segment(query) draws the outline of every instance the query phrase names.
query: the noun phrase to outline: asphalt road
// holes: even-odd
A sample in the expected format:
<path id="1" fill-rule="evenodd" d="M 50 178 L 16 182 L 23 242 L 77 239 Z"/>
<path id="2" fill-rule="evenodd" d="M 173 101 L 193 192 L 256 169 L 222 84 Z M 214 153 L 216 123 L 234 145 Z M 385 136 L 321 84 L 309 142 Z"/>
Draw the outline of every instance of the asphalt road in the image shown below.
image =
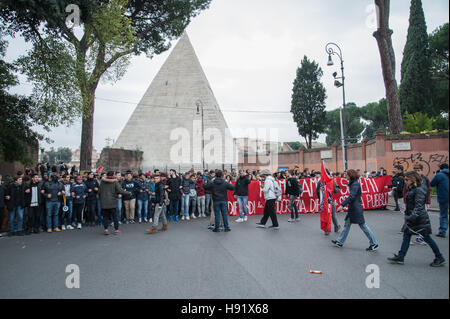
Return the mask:
<path id="1" fill-rule="evenodd" d="M 374 233 L 380 245 L 379 251 L 370 253 L 365 251 L 368 241 L 357 225 L 353 225 L 344 248 L 333 247 L 330 242 L 336 235 L 325 236 L 319 228 L 319 215 L 313 214 L 302 215 L 299 223 L 291 224 L 287 222 L 288 215 L 279 215 L 281 230 L 258 229 L 254 226 L 261 216 L 253 216 L 245 223 L 237 224 L 234 217 L 230 218 L 232 231 L 228 233 L 214 233 L 207 230 L 208 220 L 200 219 L 169 224 L 169 231 L 152 235 L 144 234 L 148 224 L 121 225 L 122 235 L 104 236 L 100 227 L 19 237 L 0 238 L 0 298 L 179 298 L 184 299 L 209 298 L 235 298 L 239 299 L 260 298 L 302 299 L 307 298 L 449 298 L 449 265 L 435 269 L 429 266 L 434 257 L 430 247 L 418 245 L 411 246 L 404 265 L 391 265 L 385 260 L 400 248 L 401 236 L 398 232 L 402 224 L 403 215 L 389 211 L 367 211 L 365 215 L 367 223 Z M 80 288 L 66 288 L 67 264 L 77 264 L 80 270 Z M 380 273 L 380 288 L 366 288 L 366 267 L 371 264 L 378 265 Z M 433 236 L 446 259 L 449 259 L 449 240 Z M 437 213 L 430 213 L 435 234 L 439 220 Z M 310 274 L 309 270 L 320 270 L 324 274 Z M 345 214 L 339 213 L 339 222 L 343 224 Z"/>

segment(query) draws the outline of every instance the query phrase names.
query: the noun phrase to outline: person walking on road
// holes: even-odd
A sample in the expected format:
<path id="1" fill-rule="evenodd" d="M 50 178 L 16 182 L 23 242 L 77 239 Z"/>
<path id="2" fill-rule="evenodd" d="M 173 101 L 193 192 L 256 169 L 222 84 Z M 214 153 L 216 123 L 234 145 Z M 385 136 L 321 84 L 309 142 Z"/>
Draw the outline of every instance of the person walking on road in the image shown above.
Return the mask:
<path id="1" fill-rule="evenodd" d="M 346 172 L 349 182 L 350 194 L 341 204 L 337 209 L 338 212 L 343 211 L 343 207 L 348 206 L 348 211 L 347 215 L 345 219 L 345 223 L 344 228 L 341 234 L 337 240 L 332 240 L 333 244 L 338 247 L 343 247 L 343 246 L 348 235 L 352 224 L 358 224 L 361 229 L 365 234 L 368 238 L 370 242 L 370 246 L 365 250 L 370 251 L 376 251 L 379 246 L 374 235 L 370 229 L 366 224 L 363 214 L 363 209 L 361 199 L 361 186 L 358 181 L 359 175 L 354 169 L 350 169 Z"/>
<path id="2" fill-rule="evenodd" d="M 265 179 L 263 189 L 265 201 L 264 214 L 261 220 L 257 225 L 258 228 L 266 228 L 265 225 L 269 217 L 271 218 L 272 224 L 269 228 L 278 230 L 279 226 L 276 215 L 275 210 L 275 205 L 277 198 L 275 180 L 268 169 L 260 171 L 260 175 Z"/>
<path id="3" fill-rule="evenodd" d="M 406 205 L 405 218 L 406 226 L 403 235 L 403 242 L 399 253 L 387 259 L 392 263 L 404 264 L 404 258 L 406 255 L 410 245 L 411 236 L 414 234 L 418 234 L 422 235 L 423 239 L 430 247 L 435 255 L 435 260 L 429 265 L 433 267 L 443 266 L 446 262 L 441 253 L 437 245 L 430 235 L 432 233 L 430 219 L 425 207 L 427 190 L 423 183 L 422 178 L 417 172 L 406 172 L 405 177 L 406 185 L 408 189 L 406 197 Z"/>
<path id="4" fill-rule="evenodd" d="M 440 165 L 440 170 L 435 176 L 430 183 L 431 187 L 437 187 L 437 197 L 439 205 L 440 211 L 440 225 L 438 233 L 436 236 L 444 238 L 446 237 L 446 233 L 448 229 L 449 203 L 449 165 L 445 163 Z"/>

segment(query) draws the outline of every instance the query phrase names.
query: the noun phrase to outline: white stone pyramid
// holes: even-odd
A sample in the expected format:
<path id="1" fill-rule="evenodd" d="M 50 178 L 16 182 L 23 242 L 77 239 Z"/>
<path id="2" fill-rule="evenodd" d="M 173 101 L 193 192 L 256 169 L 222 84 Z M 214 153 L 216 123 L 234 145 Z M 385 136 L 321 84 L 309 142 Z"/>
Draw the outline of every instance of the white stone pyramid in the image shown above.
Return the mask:
<path id="1" fill-rule="evenodd" d="M 170 168 L 185 170 L 193 167 L 197 170 L 203 168 L 203 163 L 207 169 L 236 167 L 235 149 L 232 138 L 228 134 L 228 127 L 219 106 L 190 41 L 185 32 L 155 77 L 116 141 L 112 148 L 121 148 L 129 150 L 134 150 L 138 149 L 143 151 L 143 158 L 142 169 L 147 170 L 157 168 L 161 169 Z M 201 106 L 203 106 L 203 131 L 202 126 Z M 206 154 L 202 157 L 202 148 Z M 204 135 L 204 143 L 201 142 Z"/>

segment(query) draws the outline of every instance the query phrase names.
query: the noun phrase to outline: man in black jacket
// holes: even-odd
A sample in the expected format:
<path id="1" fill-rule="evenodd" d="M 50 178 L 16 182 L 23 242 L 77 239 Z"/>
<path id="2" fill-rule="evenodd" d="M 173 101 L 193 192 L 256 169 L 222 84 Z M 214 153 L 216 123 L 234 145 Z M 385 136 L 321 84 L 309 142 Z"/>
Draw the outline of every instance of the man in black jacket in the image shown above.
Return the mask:
<path id="1" fill-rule="evenodd" d="M 166 199 L 165 192 L 164 184 L 161 180 L 159 174 L 155 176 L 155 211 L 153 221 L 153 225 L 151 229 L 147 229 L 146 232 L 149 234 L 155 234 L 157 231 L 157 227 L 159 223 L 159 218 L 161 215 L 163 223 L 163 227 L 158 231 L 168 231 L 168 225 L 167 219 L 163 211 L 163 207 L 166 205 L 165 200 Z"/>
<path id="2" fill-rule="evenodd" d="M 9 236 L 16 234 L 22 237 L 23 233 L 22 231 L 24 210 L 25 205 L 24 190 L 24 186 L 22 183 L 22 178 L 18 176 L 14 177 L 14 182 L 9 185 L 7 189 L 5 198 L 7 201 L 7 206 L 9 214 Z M 14 220 L 17 215 L 17 233 L 14 232 Z"/>
<path id="3" fill-rule="evenodd" d="M 250 185 L 251 181 L 245 171 L 241 169 L 239 172 L 239 176 L 237 180 L 236 181 L 234 195 L 238 202 L 239 208 L 239 218 L 235 221 L 238 222 L 242 222 L 247 221 L 248 217 L 247 204 L 249 183 Z M 243 213 L 244 210 L 244 215 Z"/>
<path id="4" fill-rule="evenodd" d="M 28 195 L 29 201 L 25 204 L 29 207 L 31 219 L 29 220 L 30 224 L 29 225 L 29 229 L 34 233 L 39 233 L 41 213 L 41 209 L 40 207 L 42 204 L 41 188 L 42 186 L 39 180 L 39 175 L 36 173 L 34 173 L 31 182 L 25 190 Z"/>
<path id="5" fill-rule="evenodd" d="M 205 190 L 211 190 L 214 208 L 215 220 L 215 227 L 212 232 L 220 232 L 219 226 L 220 222 L 220 216 L 221 214 L 225 230 L 225 232 L 231 231 L 228 224 L 227 211 L 227 190 L 233 191 L 235 187 L 222 178 L 222 171 L 219 170 L 216 174 L 216 177 L 212 183 L 207 184 L 204 186 Z"/>
<path id="6" fill-rule="evenodd" d="M 87 181 L 86 179 L 85 184 L 87 188 L 87 196 L 85 209 L 86 211 L 86 225 L 89 226 L 94 226 L 97 207 L 97 196 L 96 196 L 99 189 L 99 185 L 98 181 L 94 178 L 94 173 L 90 172 L 89 171 Z"/>
<path id="7" fill-rule="evenodd" d="M 395 201 L 396 207 L 394 211 L 398 211 L 402 210 L 403 212 L 403 207 L 400 207 L 399 204 L 402 205 L 404 201 L 400 201 L 398 200 L 403 198 L 404 179 L 403 168 L 401 165 L 398 165 L 394 167 L 394 172 L 393 170 L 394 175 L 392 178 L 392 184 L 388 186 L 388 187 L 392 189 L 393 195 Z"/>
<path id="8" fill-rule="evenodd" d="M 300 183 L 294 175 L 293 177 L 293 172 L 289 170 L 286 172 L 287 176 L 286 186 L 285 193 L 288 197 L 289 195 L 289 200 L 291 215 L 290 219 L 288 219 L 288 222 L 296 222 L 300 221 L 296 202 L 296 198 L 300 196 L 302 196 L 301 195 L 303 191 L 302 187 Z M 294 216 L 294 212 L 295 214 L 295 219 Z"/>
<path id="9" fill-rule="evenodd" d="M 167 190 L 169 195 L 170 203 L 170 220 L 173 221 L 173 220 L 178 221 L 178 215 L 179 205 L 181 197 L 181 180 L 174 169 L 170 169 L 170 176 L 168 180 L 167 181 Z"/>
<path id="10" fill-rule="evenodd" d="M 47 232 L 51 234 L 52 230 L 56 232 L 60 232 L 60 229 L 58 227 L 59 223 L 58 216 L 59 218 L 60 198 L 63 193 L 63 188 L 62 184 L 58 181 L 58 177 L 57 173 L 52 173 L 51 180 L 45 183 L 43 187 L 44 195 L 46 198 L 47 222 Z"/>

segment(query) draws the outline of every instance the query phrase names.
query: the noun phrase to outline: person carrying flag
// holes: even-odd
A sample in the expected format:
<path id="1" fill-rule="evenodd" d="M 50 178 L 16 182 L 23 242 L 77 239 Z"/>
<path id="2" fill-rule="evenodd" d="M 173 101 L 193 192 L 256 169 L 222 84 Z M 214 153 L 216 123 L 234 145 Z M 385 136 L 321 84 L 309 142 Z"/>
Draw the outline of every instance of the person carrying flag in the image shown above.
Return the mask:
<path id="1" fill-rule="evenodd" d="M 363 209 L 361 199 L 361 187 L 358 181 L 359 175 L 355 170 L 351 169 L 346 172 L 349 182 L 350 194 L 337 209 L 338 212 L 343 211 L 343 207 L 348 205 L 348 213 L 345 219 L 345 223 L 344 228 L 341 234 L 337 240 L 332 240 L 333 244 L 338 247 L 343 247 L 344 244 L 350 230 L 351 224 L 358 224 L 362 230 L 368 238 L 370 242 L 370 246 L 365 251 L 376 251 L 379 246 L 376 240 L 374 235 L 370 229 L 366 224 L 363 214 Z"/>

